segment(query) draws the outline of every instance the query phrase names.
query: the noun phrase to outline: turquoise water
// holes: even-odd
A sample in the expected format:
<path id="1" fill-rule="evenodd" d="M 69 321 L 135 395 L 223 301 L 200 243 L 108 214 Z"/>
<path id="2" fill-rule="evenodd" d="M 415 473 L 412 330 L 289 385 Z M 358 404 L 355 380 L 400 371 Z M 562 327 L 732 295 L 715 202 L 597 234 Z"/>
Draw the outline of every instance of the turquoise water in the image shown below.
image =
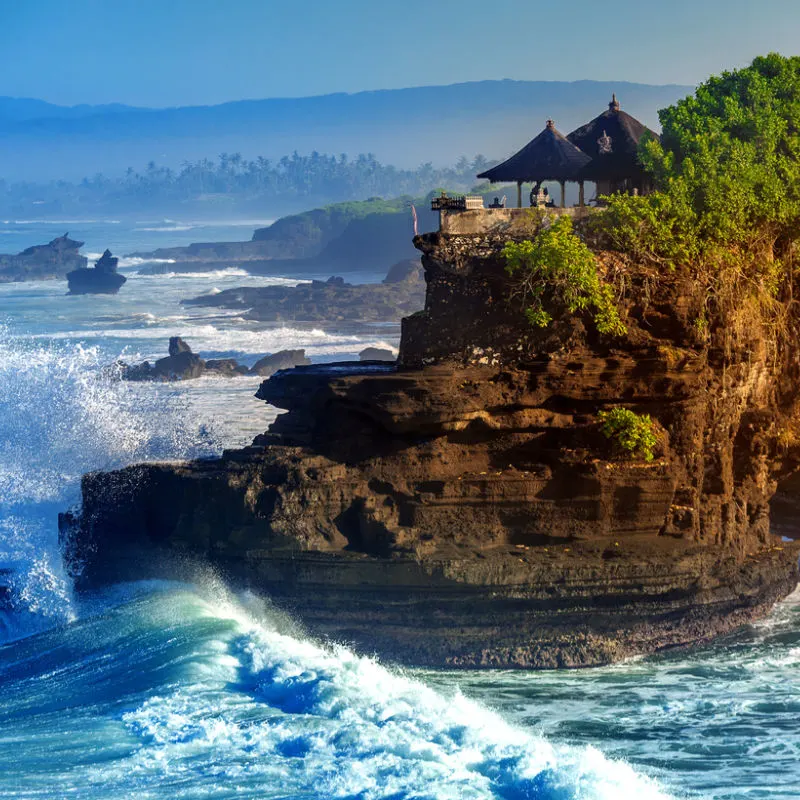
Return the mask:
<path id="1" fill-rule="evenodd" d="M 365 345 L 396 345 L 396 332 L 381 328 L 356 334 L 323 328 L 259 327 L 232 314 L 180 306 L 179 299 L 216 288 L 268 283 L 227 270 L 210 275 L 137 276 L 138 263 L 126 263 L 129 280 L 117 298 L 67 297 L 61 281 L 0 286 L 0 567 L 10 571 L 13 609 L 0 614 L 0 798 L 393 798 L 498 798 L 502 800 L 612 800 L 632 798 L 779 799 L 800 798 L 800 597 L 783 602 L 767 620 L 711 647 L 594 670 L 550 673 L 408 671 L 356 655 L 337 645 L 316 642 L 263 598 L 233 594 L 212 572 L 202 571 L 186 585 L 157 582 L 115 586 L 98 596 L 76 596 L 62 567 L 56 535 L 56 514 L 77 501 L 81 473 L 144 460 L 208 455 L 248 442 L 276 413 L 252 397 L 257 380 L 199 380 L 173 386 L 120 384 L 104 368 L 120 356 L 131 360 L 164 354 L 168 335 L 182 334 L 202 355 L 233 355 L 245 361 L 286 346 L 305 346 L 314 361 L 351 358 Z M 85 223 L 88 253 L 103 250 L 113 230 L 138 250 L 136 235 L 156 235 L 129 223 Z M 17 225 L 15 250 L 47 239 L 47 226 Z M 241 229 L 222 229 L 215 238 L 246 238 Z"/>

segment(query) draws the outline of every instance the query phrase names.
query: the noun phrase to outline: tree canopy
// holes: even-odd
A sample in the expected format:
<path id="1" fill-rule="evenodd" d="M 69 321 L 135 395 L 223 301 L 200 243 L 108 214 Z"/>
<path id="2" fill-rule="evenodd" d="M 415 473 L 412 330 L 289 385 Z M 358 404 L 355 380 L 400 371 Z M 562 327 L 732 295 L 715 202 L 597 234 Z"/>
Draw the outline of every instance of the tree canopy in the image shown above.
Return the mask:
<path id="1" fill-rule="evenodd" d="M 661 139 L 648 138 L 640 144 L 640 160 L 653 177 L 657 192 L 645 198 L 615 197 L 610 201 L 606 228 L 621 249 L 639 250 L 661 260 L 687 261 L 720 245 L 755 254 L 779 255 L 795 237 L 800 221 L 800 58 L 773 54 L 755 59 L 750 66 L 713 77 L 698 87 L 694 94 L 659 112 L 663 131 Z"/>

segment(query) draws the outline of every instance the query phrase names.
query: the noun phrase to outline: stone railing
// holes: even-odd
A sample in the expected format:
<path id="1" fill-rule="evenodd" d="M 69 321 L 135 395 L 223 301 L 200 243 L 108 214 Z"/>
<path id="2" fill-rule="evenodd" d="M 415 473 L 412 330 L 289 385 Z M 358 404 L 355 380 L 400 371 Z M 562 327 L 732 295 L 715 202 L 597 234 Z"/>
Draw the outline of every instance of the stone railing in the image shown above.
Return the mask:
<path id="1" fill-rule="evenodd" d="M 431 205 L 431 209 L 435 211 L 462 211 L 483 209 L 484 205 L 483 197 L 479 195 L 450 196 L 444 195 L 432 198 Z"/>

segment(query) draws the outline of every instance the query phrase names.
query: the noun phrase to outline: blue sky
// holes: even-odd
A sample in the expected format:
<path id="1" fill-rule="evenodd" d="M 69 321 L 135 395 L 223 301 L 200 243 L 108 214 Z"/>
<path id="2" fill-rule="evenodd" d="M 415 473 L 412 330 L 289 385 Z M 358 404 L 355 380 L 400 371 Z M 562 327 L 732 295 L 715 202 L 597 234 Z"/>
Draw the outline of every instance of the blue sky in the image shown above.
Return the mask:
<path id="1" fill-rule="evenodd" d="M 502 78 L 541 80 L 599 79 L 694 84 L 715 72 L 745 64 L 756 55 L 774 50 L 788 55 L 800 53 L 800 0 L 441 0 L 62 0 L 0 0 L 0 95 L 38 97 L 59 104 L 120 102 L 151 106 L 217 103 L 235 99 L 318 94 Z"/>

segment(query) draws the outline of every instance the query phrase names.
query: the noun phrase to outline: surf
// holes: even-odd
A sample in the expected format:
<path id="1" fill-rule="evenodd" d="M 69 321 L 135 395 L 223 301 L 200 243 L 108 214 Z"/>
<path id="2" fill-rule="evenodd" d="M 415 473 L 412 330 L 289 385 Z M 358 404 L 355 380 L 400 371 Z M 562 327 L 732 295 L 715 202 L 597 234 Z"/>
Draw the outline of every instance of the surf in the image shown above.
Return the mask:
<path id="1" fill-rule="evenodd" d="M 61 630 L 43 633 L 0 651 L 0 673 L 7 695 L 0 717 L 0 738 L 34 724 L 40 742 L 62 735 L 60 758 L 39 766 L 68 793 L 91 798 L 169 792 L 175 797 L 217 796 L 347 798 L 492 798 L 556 800 L 666 799 L 669 795 L 625 763 L 606 759 L 594 748 L 554 744 L 522 728 L 457 692 L 436 692 L 412 676 L 336 645 L 312 641 L 266 601 L 232 594 L 215 577 L 207 577 L 192 585 L 150 583 L 115 588 L 106 596 L 90 599 L 77 620 Z M 0 750 L 0 796 L 32 797 L 31 764 L 15 764 L 8 748 Z M 90 769 L 75 768 L 90 753 Z"/>

